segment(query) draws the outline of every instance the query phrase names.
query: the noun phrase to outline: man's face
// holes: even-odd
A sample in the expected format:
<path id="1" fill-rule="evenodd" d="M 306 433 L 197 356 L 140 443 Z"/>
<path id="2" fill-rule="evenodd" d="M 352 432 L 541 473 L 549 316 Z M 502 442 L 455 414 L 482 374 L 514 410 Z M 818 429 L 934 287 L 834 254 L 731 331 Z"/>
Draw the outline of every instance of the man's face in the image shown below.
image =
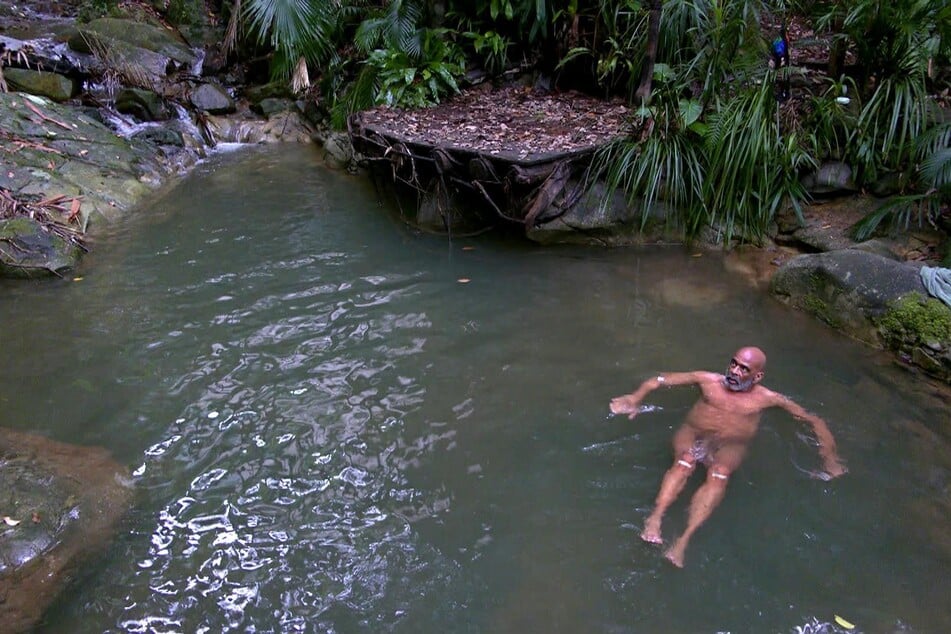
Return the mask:
<path id="1" fill-rule="evenodd" d="M 736 392 L 742 392 L 749 391 L 757 381 L 761 375 L 748 365 L 734 356 L 731 360 L 724 378 L 724 385 L 728 390 Z"/>

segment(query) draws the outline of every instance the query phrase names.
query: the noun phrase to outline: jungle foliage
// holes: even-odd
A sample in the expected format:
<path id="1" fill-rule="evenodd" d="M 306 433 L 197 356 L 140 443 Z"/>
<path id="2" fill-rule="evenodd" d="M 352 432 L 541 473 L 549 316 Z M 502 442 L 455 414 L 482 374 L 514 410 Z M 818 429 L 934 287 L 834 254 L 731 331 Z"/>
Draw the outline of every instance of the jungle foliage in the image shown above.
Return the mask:
<path id="1" fill-rule="evenodd" d="M 852 164 L 858 184 L 865 187 L 889 175 L 898 183 L 900 197 L 864 222 L 859 231 L 868 236 L 884 222 L 933 222 L 951 203 L 951 130 L 933 95 L 947 90 L 951 52 L 951 6 L 944 0 L 564 0 L 235 0 L 231 5 L 231 42 L 250 41 L 273 50 L 272 73 L 305 89 L 312 75 L 336 126 L 343 126 L 349 113 L 380 104 L 417 108 L 438 102 L 458 91 L 468 72 L 479 69 L 495 77 L 527 71 L 549 75 L 555 86 L 627 97 L 635 107 L 628 135 L 598 153 L 590 174 L 625 192 L 645 214 L 657 202 L 664 202 L 671 220 L 691 233 L 711 224 L 726 238 L 759 239 L 777 212 L 788 205 L 797 210 L 807 197 L 800 177 L 828 158 Z M 803 70 L 770 53 L 782 34 L 777 27 L 794 21 L 812 26 L 817 40 L 829 43 L 825 84 L 814 82 L 806 93 L 788 100 L 788 85 L 804 76 Z"/>

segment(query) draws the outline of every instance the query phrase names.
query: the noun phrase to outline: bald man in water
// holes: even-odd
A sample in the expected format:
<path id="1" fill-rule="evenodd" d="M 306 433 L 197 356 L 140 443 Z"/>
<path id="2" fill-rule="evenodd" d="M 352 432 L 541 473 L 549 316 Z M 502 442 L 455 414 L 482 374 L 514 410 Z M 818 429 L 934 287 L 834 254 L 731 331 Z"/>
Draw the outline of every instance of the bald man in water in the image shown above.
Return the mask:
<path id="1" fill-rule="evenodd" d="M 757 431 L 762 411 L 772 407 L 780 407 L 811 426 L 819 442 L 819 452 L 824 464 L 824 471 L 813 475 L 822 479 L 835 478 L 847 472 L 837 455 L 835 441 L 825 422 L 785 396 L 760 385 L 765 370 L 766 356 L 758 347 L 743 347 L 731 359 L 725 375 L 706 371 L 660 374 L 643 382 L 634 393 L 613 398 L 609 406 L 613 414 L 627 414 L 632 420 L 646 395 L 661 386 L 697 385 L 700 391 L 700 396 L 673 437 L 674 462 L 663 478 L 654 509 L 646 521 L 640 537 L 647 542 L 662 544 L 661 523 L 664 514 L 680 493 L 699 461 L 707 467 L 706 480 L 693 496 L 690 504 L 686 529 L 666 553 L 666 558 L 678 567 L 683 567 L 686 548 L 692 535 L 709 517 L 724 496 L 730 475 L 740 466 L 749 445 Z"/>

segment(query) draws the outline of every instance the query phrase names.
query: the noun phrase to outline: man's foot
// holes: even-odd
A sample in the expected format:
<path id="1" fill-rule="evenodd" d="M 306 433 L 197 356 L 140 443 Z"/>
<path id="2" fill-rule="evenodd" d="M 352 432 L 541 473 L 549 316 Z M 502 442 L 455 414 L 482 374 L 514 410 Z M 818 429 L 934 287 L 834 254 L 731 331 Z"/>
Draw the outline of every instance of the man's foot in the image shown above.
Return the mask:
<path id="1" fill-rule="evenodd" d="M 660 519 L 650 518 L 645 522 L 645 527 L 641 534 L 641 539 L 648 543 L 657 544 L 662 544 L 663 540 L 661 534 L 661 526 Z"/>
<path id="2" fill-rule="evenodd" d="M 669 550 L 665 553 L 665 557 L 675 566 L 679 568 L 684 568 L 684 561 L 686 545 L 681 540 L 677 540 Z"/>

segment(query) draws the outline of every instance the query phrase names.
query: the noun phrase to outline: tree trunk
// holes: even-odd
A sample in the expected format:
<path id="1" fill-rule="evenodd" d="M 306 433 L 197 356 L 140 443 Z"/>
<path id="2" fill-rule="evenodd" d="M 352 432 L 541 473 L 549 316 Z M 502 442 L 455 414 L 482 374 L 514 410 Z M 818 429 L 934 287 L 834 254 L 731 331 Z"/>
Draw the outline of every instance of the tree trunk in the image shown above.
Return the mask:
<path id="1" fill-rule="evenodd" d="M 835 40 L 830 48 L 827 73 L 834 81 L 838 81 L 843 73 L 844 69 L 846 50 L 846 41 L 840 38 Z M 832 27 L 833 32 L 833 36 L 840 34 L 844 25 L 844 18 L 840 16 L 834 20 Z"/>
<path id="2" fill-rule="evenodd" d="M 654 67 L 656 60 L 660 30 L 660 25 L 662 5 L 662 0 L 650 0 L 647 48 L 639 84 L 635 94 L 635 100 L 643 104 L 647 104 L 651 92 Z"/>

